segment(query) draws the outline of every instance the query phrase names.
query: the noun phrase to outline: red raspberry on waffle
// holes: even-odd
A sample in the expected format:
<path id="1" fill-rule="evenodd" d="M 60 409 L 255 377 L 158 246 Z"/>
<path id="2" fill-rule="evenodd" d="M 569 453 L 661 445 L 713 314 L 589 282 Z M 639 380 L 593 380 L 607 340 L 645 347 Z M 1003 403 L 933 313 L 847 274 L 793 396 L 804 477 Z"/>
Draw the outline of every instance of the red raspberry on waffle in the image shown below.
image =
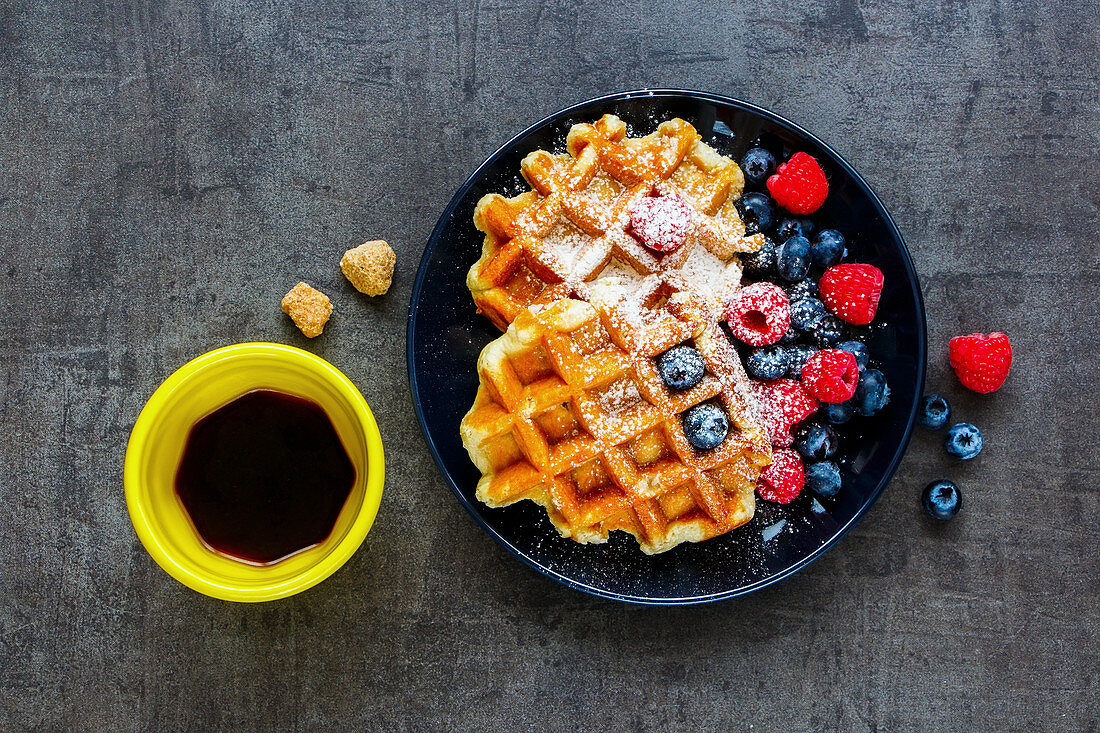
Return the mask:
<path id="1" fill-rule="evenodd" d="M 659 252 L 670 252 L 677 249 L 685 243 L 692 229 L 693 219 L 692 209 L 678 193 L 664 196 L 649 196 L 638 199 L 630 209 L 630 219 L 631 231 L 647 248 Z"/>

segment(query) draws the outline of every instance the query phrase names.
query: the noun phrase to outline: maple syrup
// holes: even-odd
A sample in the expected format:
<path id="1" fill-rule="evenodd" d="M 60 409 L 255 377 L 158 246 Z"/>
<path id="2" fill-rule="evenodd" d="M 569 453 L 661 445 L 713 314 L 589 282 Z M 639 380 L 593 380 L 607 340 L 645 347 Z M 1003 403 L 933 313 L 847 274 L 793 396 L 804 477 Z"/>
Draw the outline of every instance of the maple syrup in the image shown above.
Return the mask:
<path id="1" fill-rule="evenodd" d="M 256 390 L 244 394 L 200 419 L 189 433 L 175 479 L 175 491 L 202 541 L 211 549 L 230 558 L 252 564 L 270 565 L 326 541 L 355 483 L 356 471 L 331 421 L 321 406 L 311 400 L 271 390 Z"/>

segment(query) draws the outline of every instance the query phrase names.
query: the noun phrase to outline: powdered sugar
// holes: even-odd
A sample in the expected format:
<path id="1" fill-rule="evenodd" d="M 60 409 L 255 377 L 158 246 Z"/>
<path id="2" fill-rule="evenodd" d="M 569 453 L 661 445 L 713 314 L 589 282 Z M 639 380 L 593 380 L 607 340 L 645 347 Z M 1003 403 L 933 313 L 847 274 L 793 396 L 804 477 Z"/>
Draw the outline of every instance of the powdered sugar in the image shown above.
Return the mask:
<path id="1" fill-rule="evenodd" d="M 612 416 L 616 415 L 642 402 L 643 398 L 636 384 L 629 378 L 623 377 L 596 393 L 597 401 L 603 411 Z"/>
<path id="2" fill-rule="evenodd" d="M 542 238 L 540 246 L 542 252 L 556 259 L 564 270 L 570 271 L 580 252 L 595 239 L 566 221 L 560 221 Z"/>

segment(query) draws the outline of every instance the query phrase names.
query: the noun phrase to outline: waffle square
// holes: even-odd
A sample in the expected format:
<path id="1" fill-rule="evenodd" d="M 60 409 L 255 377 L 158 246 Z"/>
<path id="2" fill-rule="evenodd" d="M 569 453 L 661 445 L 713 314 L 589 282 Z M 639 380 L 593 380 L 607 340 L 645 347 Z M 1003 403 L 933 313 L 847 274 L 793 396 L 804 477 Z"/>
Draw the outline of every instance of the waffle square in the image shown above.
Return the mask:
<path id="1" fill-rule="evenodd" d="M 722 534 L 750 520 L 755 508 L 754 491 L 758 474 L 772 460 L 766 434 L 751 408 L 748 381 L 735 350 L 719 328 L 702 299 L 690 289 L 678 273 L 649 276 L 637 284 L 610 277 L 589 290 L 590 302 L 567 298 L 521 310 L 504 335 L 487 345 L 478 361 L 480 385 L 475 402 L 459 427 L 463 442 L 483 476 L 477 487 L 477 499 L 495 508 L 528 498 L 544 507 L 559 533 L 582 543 L 606 541 L 612 529 L 633 533 L 644 553 L 660 553 L 686 541 L 696 542 Z M 681 413 L 707 400 L 719 403 L 730 418 L 731 430 L 725 441 L 712 450 L 698 451 L 686 440 Z M 705 361 L 706 373 L 699 385 L 684 391 L 669 390 L 656 371 L 655 356 L 683 342 L 696 346 Z"/>
<path id="2" fill-rule="evenodd" d="M 533 190 L 511 198 L 489 193 L 476 204 L 474 225 L 486 234 L 481 257 L 470 269 L 466 282 L 479 309 L 503 331 L 527 307 L 571 296 L 586 301 L 591 283 L 599 278 L 615 276 L 636 284 L 649 274 L 678 271 L 718 315 L 740 282 L 741 269 L 735 253 L 757 251 L 763 243 L 763 235 L 745 236 L 745 228 L 734 204 L 743 191 L 744 177 L 738 165 L 702 142 L 694 127 L 678 117 L 661 123 L 653 134 L 638 138 L 626 138 L 626 123 L 610 114 L 591 124 L 575 124 L 568 133 L 566 153 L 556 155 L 540 149 L 524 157 L 520 169 Z M 637 199 L 653 194 L 680 194 L 694 210 L 694 231 L 677 251 L 662 255 L 645 248 L 629 231 L 631 205 Z"/>

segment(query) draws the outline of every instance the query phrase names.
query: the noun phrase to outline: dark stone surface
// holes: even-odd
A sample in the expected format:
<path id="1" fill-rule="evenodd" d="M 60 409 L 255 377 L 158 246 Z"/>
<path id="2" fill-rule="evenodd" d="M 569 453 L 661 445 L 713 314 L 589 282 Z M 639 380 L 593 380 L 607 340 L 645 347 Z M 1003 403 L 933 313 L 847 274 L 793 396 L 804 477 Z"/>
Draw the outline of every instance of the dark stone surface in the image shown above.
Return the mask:
<path id="1" fill-rule="evenodd" d="M 623 3 L 297 3 L 0 3 L 0 290 L 5 316 L 0 328 L 0 717 L 1 729 L 464 729 L 635 730 L 784 728 L 794 730 L 1098 729 L 1100 717 L 1097 395 L 1100 15 L 1094 2 L 693 2 L 642 9 Z M 896 479 L 863 523 L 824 559 L 788 581 L 742 600 L 680 610 L 620 606 L 572 592 L 522 567 L 481 532 L 446 491 L 413 421 L 403 359 L 405 313 L 417 259 L 438 213 L 468 172 L 512 133 L 558 107 L 608 91 L 642 86 L 685 86 L 730 93 L 791 116 L 832 144 L 868 178 L 894 214 L 922 273 L 933 345 L 929 383 L 986 432 L 986 449 L 976 462 L 952 466 L 933 436 L 919 433 Z M 272 340 L 304 346 L 336 363 L 362 388 L 378 417 L 390 457 L 386 493 L 375 529 L 349 565 L 317 588 L 284 602 L 244 607 L 206 599 L 171 580 L 140 547 L 126 515 L 120 471 L 128 432 L 146 397 L 174 368 L 210 348 L 241 340 Z M 946 368 L 945 341 L 953 334 L 1000 329 L 1010 333 L 1019 355 L 1008 385 L 992 398 L 963 395 Z M 380 300 L 359 297 L 335 267 L 342 250 L 374 236 L 390 240 L 400 256 L 394 289 Z M 306 342 L 279 311 L 278 299 L 300 278 L 330 293 L 337 311 L 323 338 Z M 921 517 L 918 491 L 940 475 L 957 479 L 966 495 L 965 513 L 943 527 Z"/>

